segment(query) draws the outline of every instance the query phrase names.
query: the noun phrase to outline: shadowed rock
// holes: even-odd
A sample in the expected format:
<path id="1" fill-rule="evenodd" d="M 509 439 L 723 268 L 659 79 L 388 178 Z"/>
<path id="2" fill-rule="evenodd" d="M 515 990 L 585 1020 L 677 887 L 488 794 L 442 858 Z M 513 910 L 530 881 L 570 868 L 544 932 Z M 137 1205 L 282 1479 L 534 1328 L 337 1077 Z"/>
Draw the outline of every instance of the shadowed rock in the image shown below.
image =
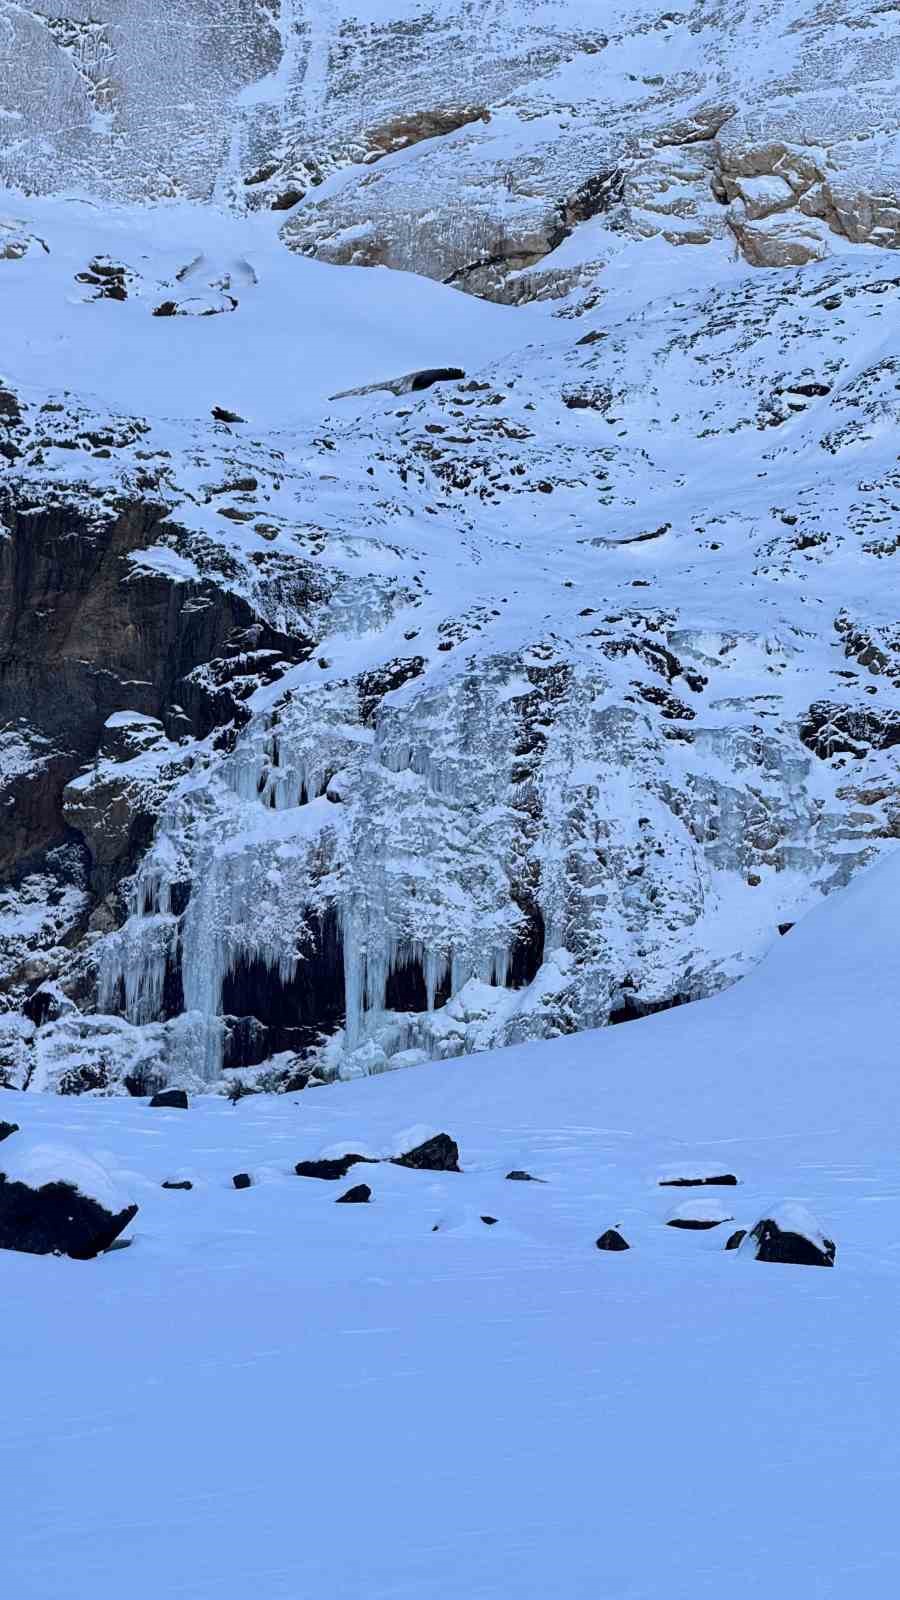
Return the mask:
<path id="1" fill-rule="evenodd" d="M 367 1203 L 371 1200 L 371 1188 L 365 1184 L 360 1184 L 353 1187 L 337 1198 L 336 1203 L 354 1204 Z"/>
<path id="2" fill-rule="evenodd" d="M 836 1250 L 834 1242 L 820 1235 L 820 1242 L 804 1233 L 783 1229 L 774 1220 L 766 1218 L 759 1221 L 749 1234 L 756 1244 L 755 1260 L 793 1264 L 804 1264 L 830 1267 L 834 1265 Z"/>
<path id="3" fill-rule="evenodd" d="M 734 1219 L 726 1218 L 698 1218 L 683 1217 L 668 1219 L 667 1226 L 690 1230 L 707 1230 L 719 1226 L 725 1221 Z"/>
<path id="4" fill-rule="evenodd" d="M 252 1186 L 252 1180 L 250 1175 L 245 1172 L 234 1174 L 232 1181 L 235 1189 L 246 1189 Z"/>
<path id="5" fill-rule="evenodd" d="M 659 1186 L 664 1187 L 730 1186 L 736 1186 L 739 1181 L 735 1175 L 726 1173 L 719 1175 L 704 1177 L 682 1177 L 659 1180 Z"/>
<path id="6" fill-rule="evenodd" d="M 506 1181 L 518 1181 L 543 1183 L 547 1181 L 533 1176 L 533 1175 L 523 1170 L 513 1170 L 506 1174 Z"/>
<path id="7" fill-rule="evenodd" d="M 160 1091 L 153 1095 L 149 1103 L 151 1108 L 164 1108 L 185 1109 L 189 1108 L 188 1094 L 182 1089 L 170 1089 Z"/>
<path id="8" fill-rule="evenodd" d="M 725 1247 L 726 1251 L 736 1250 L 740 1245 L 746 1236 L 746 1229 L 738 1229 L 731 1234 L 726 1242 Z"/>
<path id="9" fill-rule="evenodd" d="M 193 1187 L 192 1181 L 188 1180 L 164 1180 L 161 1186 L 165 1189 L 170 1190 L 175 1190 L 190 1191 Z"/>
<path id="10" fill-rule="evenodd" d="M 372 1159 L 355 1153 L 349 1153 L 339 1158 L 329 1158 L 298 1162 L 295 1166 L 295 1172 L 297 1176 L 333 1181 L 344 1177 L 353 1165 L 361 1163 L 371 1163 Z"/>
<path id="11" fill-rule="evenodd" d="M 596 1241 L 596 1248 L 600 1250 L 618 1252 L 632 1248 L 617 1229 L 613 1228 L 604 1232 Z"/>
<path id="12" fill-rule="evenodd" d="M 19 1125 L 17 1124 L 4 1121 L 0 1121 L 0 1142 L 1 1142 L 19 1130 Z"/>
<path id="13" fill-rule="evenodd" d="M 81 1193 L 74 1185 L 61 1181 L 34 1187 L 16 1180 L 10 1181 L 0 1173 L 0 1248 L 38 1254 L 58 1254 L 81 1260 L 89 1259 L 110 1248 L 113 1242 L 137 1213 L 138 1207 L 133 1204 L 116 1213 L 110 1212 L 98 1201 Z"/>
<path id="14" fill-rule="evenodd" d="M 459 1172 L 459 1151 L 456 1142 L 445 1133 L 440 1133 L 403 1155 L 392 1158 L 392 1164 L 423 1170 Z"/>

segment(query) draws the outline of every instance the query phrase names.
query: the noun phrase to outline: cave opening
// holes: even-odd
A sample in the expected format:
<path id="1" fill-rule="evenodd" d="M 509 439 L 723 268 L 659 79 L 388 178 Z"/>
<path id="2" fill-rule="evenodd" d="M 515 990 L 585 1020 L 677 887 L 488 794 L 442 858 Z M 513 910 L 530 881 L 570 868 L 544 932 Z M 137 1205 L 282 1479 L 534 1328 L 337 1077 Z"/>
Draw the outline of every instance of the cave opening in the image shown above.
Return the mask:
<path id="1" fill-rule="evenodd" d="M 288 1050 L 298 1053 L 308 1050 L 344 1023 L 346 1007 L 342 941 L 336 915 L 331 910 L 322 915 L 310 913 L 307 918 L 308 941 L 292 976 L 285 980 L 274 966 L 256 956 L 242 954 L 223 981 L 221 1007 L 226 1020 L 225 1068 L 251 1066 L 278 1052 Z"/>

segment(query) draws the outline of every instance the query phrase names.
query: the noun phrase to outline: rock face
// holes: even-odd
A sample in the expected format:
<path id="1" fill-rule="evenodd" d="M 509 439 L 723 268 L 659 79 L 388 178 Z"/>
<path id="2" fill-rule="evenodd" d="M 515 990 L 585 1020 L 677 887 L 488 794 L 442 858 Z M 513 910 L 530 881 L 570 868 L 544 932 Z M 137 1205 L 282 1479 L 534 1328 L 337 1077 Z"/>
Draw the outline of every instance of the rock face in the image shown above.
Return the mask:
<path id="1" fill-rule="evenodd" d="M 29 340 L 5 334 L 0 410 L 0 1081 L 72 1094 L 225 1084 L 240 1070 L 290 1088 L 623 1021 L 715 992 L 745 972 L 789 923 L 900 838 L 900 647 L 891 582 L 900 552 L 897 462 L 895 81 L 899 54 L 891 12 L 848 0 L 839 16 L 786 2 L 660 14 L 621 6 L 605 32 L 581 1 L 439 0 L 426 11 L 384 1 L 367 23 L 349 0 L 323 6 L 174 0 L 162 25 L 133 0 L 61 17 L 40 0 L 0 22 L 0 178 L 22 187 L 0 223 L 0 296 L 25 283 Z M 292 327 L 284 254 L 244 211 L 275 208 L 287 248 L 326 262 L 390 263 L 503 305 L 484 305 L 404 279 L 403 294 L 441 293 L 434 345 L 401 354 L 396 302 L 376 359 L 324 380 L 311 413 L 294 400 L 287 340 L 263 383 L 233 358 L 269 326 Z M 102 233 L 103 201 L 177 196 L 217 200 L 191 214 L 189 247 L 156 248 L 147 219 Z M 63 355 L 83 331 L 98 385 L 137 348 L 143 385 L 126 404 L 33 366 L 37 337 Z M 287 261 L 292 273 L 340 280 L 347 307 L 393 278 Z M 202 349 L 217 352 L 195 404 L 180 392 Z M 33 198 L 63 188 L 100 202 L 80 209 Z M 154 388 L 161 349 L 180 378 Z"/>

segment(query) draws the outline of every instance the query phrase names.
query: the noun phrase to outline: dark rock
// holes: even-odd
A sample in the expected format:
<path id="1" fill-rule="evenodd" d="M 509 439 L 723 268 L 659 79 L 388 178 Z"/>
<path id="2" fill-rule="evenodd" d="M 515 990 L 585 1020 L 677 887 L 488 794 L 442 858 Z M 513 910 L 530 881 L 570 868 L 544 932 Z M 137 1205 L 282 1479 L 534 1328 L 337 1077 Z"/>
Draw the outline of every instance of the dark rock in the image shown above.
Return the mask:
<path id="1" fill-rule="evenodd" d="M 366 1184 L 360 1184 L 351 1188 L 338 1198 L 335 1203 L 345 1203 L 349 1204 L 368 1203 L 371 1199 L 371 1188 Z"/>
<path id="2" fill-rule="evenodd" d="M 295 1166 L 295 1172 L 298 1176 L 332 1181 L 343 1178 L 353 1165 L 361 1163 L 372 1163 L 372 1159 L 355 1153 L 349 1153 L 341 1157 L 298 1162 Z"/>
<path id="3" fill-rule="evenodd" d="M 515 1169 L 506 1174 L 507 1181 L 523 1181 L 544 1183 L 546 1180 L 536 1178 L 531 1174 L 523 1170 Z"/>
<path id="4" fill-rule="evenodd" d="M 614 1228 L 606 1230 L 596 1241 L 596 1248 L 605 1251 L 622 1251 L 627 1250 L 631 1247 L 618 1230 Z"/>
<path id="5" fill-rule="evenodd" d="M 751 1231 L 751 1236 L 757 1243 L 755 1260 L 793 1264 L 803 1264 L 833 1267 L 837 1248 L 832 1240 L 823 1238 L 821 1247 L 811 1238 L 802 1233 L 782 1229 L 771 1219 L 761 1219 Z"/>
<path id="6" fill-rule="evenodd" d="M 114 1214 L 97 1201 L 80 1193 L 72 1184 L 62 1181 L 51 1182 L 36 1188 L 19 1181 L 9 1181 L 0 1173 L 0 1248 L 38 1254 L 62 1254 L 80 1260 L 89 1259 L 110 1248 L 114 1241 L 137 1213 L 138 1207 L 133 1204 Z"/>
<path id="7" fill-rule="evenodd" d="M 778 932 L 780 936 L 786 935 L 794 926 L 794 922 L 783 922 L 778 924 Z"/>
<path id="8" fill-rule="evenodd" d="M 246 1189 L 252 1186 L 252 1180 L 250 1175 L 245 1172 L 241 1172 L 234 1175 L 232 1181 L 235 1189 Z"/>
<path id="9" fill-rule="evenodd" d="M 459 1151 L 456 1142 L 445 1133 L 439 1133 L 404 1155 L 392 1159 L 392 1164 L 423 1170 L 459 1172 Z"/>
<path id="10" fill-rule="evenodd" d="M 714 1176 L 689 1178 L 685 1177 L 675 1178 L 664 1180 L 659 1180 L 659 1186 L 664 1187 L 730 1186 L 736 1186 L 739 1180 L 732 1174 L 723 1174 Z"/>
<path id="11" fill-rule="evenodd" d="M 193 1187 L 192 1181 L 188 1180 L 164 1180 L 161 1186 L 165 1189 L 170 1190 L 190 1191 Z"/>
<path id="12" fill-rule="evenodd" d="M 153 1095 L 149 1103 L 151 1108 L 166 1108 L 185 1109 L 189 1108 L 188 1094 L 182 1089 L 166 1089 L 158 1092 Z"/>
<path id="13" fill-rule="evenodd" d="M 497 1218 L 489 1215 L 481 1215 L 480 1219 L 485 1225 L 492 1226 L 496 1224 L 498 1220 Z"/>
<path id="14" fill-rule="evenodd" d="M 710 1229 L 719 1226 L 725 1221 L 734 1219 L 726 1218 L 673 1218 L 668 1220 L 667 1226 L 684 1229 L 701 1231 Z"/>
<path id="15" fill-rule="evenodd" d="M 227 424 L 242 423 L 247 420 L 238 414 L 221 407 L 216 406 L 211 409 L 211 414 L 215 420 Z"/>
<path id="16" fill-rule="evenodd" d="M 725 1251 L 736 1250 L 746 1236 L 746 1229 L 738 1229 L 731 1234 L 726 1242 L 725 1247 Z"/>
<path id="17" fill-rule="evenodd" d="M 20 1125 L 0 1120 L 0 1142 L 1 1142 L 19 1130 Z"/>
<path id="18" fill-rule="evenodd" d="M 457 367 L 422 369 L 411 375 L 410 392 L 417 392 L 425 390 L 439 382 L 460 380 L 465 378 L 465 372 Z"/>

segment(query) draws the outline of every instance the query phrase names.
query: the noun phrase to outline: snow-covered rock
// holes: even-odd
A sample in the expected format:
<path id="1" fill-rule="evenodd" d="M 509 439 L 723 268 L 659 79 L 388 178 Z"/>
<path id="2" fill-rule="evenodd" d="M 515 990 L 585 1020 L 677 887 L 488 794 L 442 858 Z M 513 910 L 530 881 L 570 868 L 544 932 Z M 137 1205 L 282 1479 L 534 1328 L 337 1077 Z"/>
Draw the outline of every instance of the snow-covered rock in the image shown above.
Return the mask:
<path id="1" fill-rule="evenodd" d="M 125 1204 L 110 1176 L 98 1162 L 69 1146 L 17 1139 L 5 1144 L 0 1157 L 0 1248 L 38 1254 L 64 1254 L 79 1260 L 88 1259 L 109 1248 L 137 1213 L 137 1204 Z"/>
<path id="2" fill-rule="evenodd" d="M 739 1247 L 742 1253 L 752 1254 L 756 1260 L 789 1264 L 810 1264 L 830 1267 L 834 1265 L 836 1250 L 834 1242 L 826 1237 L 816 1220 L 803 1205 L 790 1201 L 768 1209 L 766 1214 L 751 1228 Z"/>

